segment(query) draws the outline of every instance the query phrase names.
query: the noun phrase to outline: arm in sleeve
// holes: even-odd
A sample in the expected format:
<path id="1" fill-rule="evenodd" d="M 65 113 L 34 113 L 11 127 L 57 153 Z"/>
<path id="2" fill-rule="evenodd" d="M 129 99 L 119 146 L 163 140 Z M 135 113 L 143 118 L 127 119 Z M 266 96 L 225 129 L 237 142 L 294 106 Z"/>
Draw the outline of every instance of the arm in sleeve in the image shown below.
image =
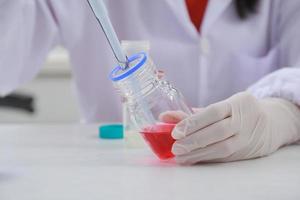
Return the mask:
<path id="1" fill-rule="evenodd" d="M 300 1 L 296 0 L 286 1 L 281 1 L 277 0 L 277 6 L 276 13 L 273 15 L 277 17 L 273 21 L 275 34 L 276 36 L 274 40 L 274 46 L 279 49 L 278 63 L 282 69 L 276 71 L 264 77 L 248 89 L 253 95 L 259 98 L 272 97 L 276 97 L 285 99 L 290 101 L 299 106 L 300 104 L 300 36 Z"/>
<path id="2" fill-rule="evenodd" d="M 0 79 L 0 95 L 2 96 L 6 95 L 35 76 L 42 65 L 50 49 L 56 44 L 57 44 L 59 39 L 58 28 L 55 17 L 52 13 L 51 4 L 48 0 L 0 0 Z"/>

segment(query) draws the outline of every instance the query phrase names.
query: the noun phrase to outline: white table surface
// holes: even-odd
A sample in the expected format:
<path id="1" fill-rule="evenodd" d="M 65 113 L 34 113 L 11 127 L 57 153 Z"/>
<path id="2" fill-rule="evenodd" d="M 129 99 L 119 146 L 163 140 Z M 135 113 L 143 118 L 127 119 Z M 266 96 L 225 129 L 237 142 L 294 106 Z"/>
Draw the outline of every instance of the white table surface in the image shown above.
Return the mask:
<path id="1" fill-rule="evenodd" d="M 162 162 L 157 160 L 147 148 L 128 148 L 123 140 L 101 140 L 97 138 L 97 126 L 92 125 L 0 125 L 0 200 L 50 200 L 54 199 L 63 200 L 68 199 L 76 200 L 111 199 L 122 200 L 147 199 L 151 200 L 162 199 L 193 199 L 202 200 L 210 199 L 251 200 L 275 200 L 300 199 L 300 145 L 287 147 L 268 157 L 255 160 L 222 164 L 209 164 L 193 166 L 178 166 L 173 162 Z"/>

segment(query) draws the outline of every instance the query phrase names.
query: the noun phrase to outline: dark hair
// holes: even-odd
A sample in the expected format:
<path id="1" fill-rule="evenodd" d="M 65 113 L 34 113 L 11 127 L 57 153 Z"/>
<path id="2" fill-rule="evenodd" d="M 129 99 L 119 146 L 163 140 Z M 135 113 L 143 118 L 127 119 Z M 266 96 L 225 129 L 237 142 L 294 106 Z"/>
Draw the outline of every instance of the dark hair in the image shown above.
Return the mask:
<path id="1" fill-rule="evenodd" d="M 237 15 L 238 15 L 240 19 L 245 19 L 250 15 L 256 13 L 259 2 L 259 0 L 235 0 L 235 4 Z"/>

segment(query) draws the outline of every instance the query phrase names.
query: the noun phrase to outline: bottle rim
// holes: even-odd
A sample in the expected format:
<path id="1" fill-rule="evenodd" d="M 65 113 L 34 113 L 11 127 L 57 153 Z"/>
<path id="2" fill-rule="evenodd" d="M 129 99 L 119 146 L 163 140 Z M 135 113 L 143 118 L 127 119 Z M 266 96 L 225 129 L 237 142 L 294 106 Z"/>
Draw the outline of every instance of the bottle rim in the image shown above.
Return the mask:
<path id="1" fill-rule="evenodd" d="M 140 61 L 133 66 L 128 69 L 129 70 L 124 71 L 120 65 L 116 66 L 111 72 L 109 75 L 109 79 L 115 82 L 118 81 L 119 81 L 127 77 L 132 74 L 145 64 L 147 59 L 147 56 L 145 52 L 142 52 L 135 54 L 129 57 L 128 60 L 128 64 L 132 63 L 132 62 L 137 60 L 140 59 Z M 118 74 L 119 72 L 120 74 Z M 120 72 L 121 70 L 121 73 Z"/>

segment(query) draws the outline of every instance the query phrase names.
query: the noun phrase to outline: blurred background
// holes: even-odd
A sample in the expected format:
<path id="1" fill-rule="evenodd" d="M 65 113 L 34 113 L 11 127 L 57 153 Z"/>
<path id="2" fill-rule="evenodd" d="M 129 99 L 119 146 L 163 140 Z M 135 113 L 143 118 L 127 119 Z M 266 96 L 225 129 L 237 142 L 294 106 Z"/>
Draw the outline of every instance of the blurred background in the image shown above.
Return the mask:
<path id="1" fill-rule="evenodd" d="M 79 121 L 79 113 L 75 95 L 74 85 L 71 78 L 71 70 L 67 51 L 61 47 L 57 47 L 51 51 L 40 73 L 36 78 L 17 90 L 12 94 L 4 98 L 0 98 L 0 123 L 70 123 Z"/>

